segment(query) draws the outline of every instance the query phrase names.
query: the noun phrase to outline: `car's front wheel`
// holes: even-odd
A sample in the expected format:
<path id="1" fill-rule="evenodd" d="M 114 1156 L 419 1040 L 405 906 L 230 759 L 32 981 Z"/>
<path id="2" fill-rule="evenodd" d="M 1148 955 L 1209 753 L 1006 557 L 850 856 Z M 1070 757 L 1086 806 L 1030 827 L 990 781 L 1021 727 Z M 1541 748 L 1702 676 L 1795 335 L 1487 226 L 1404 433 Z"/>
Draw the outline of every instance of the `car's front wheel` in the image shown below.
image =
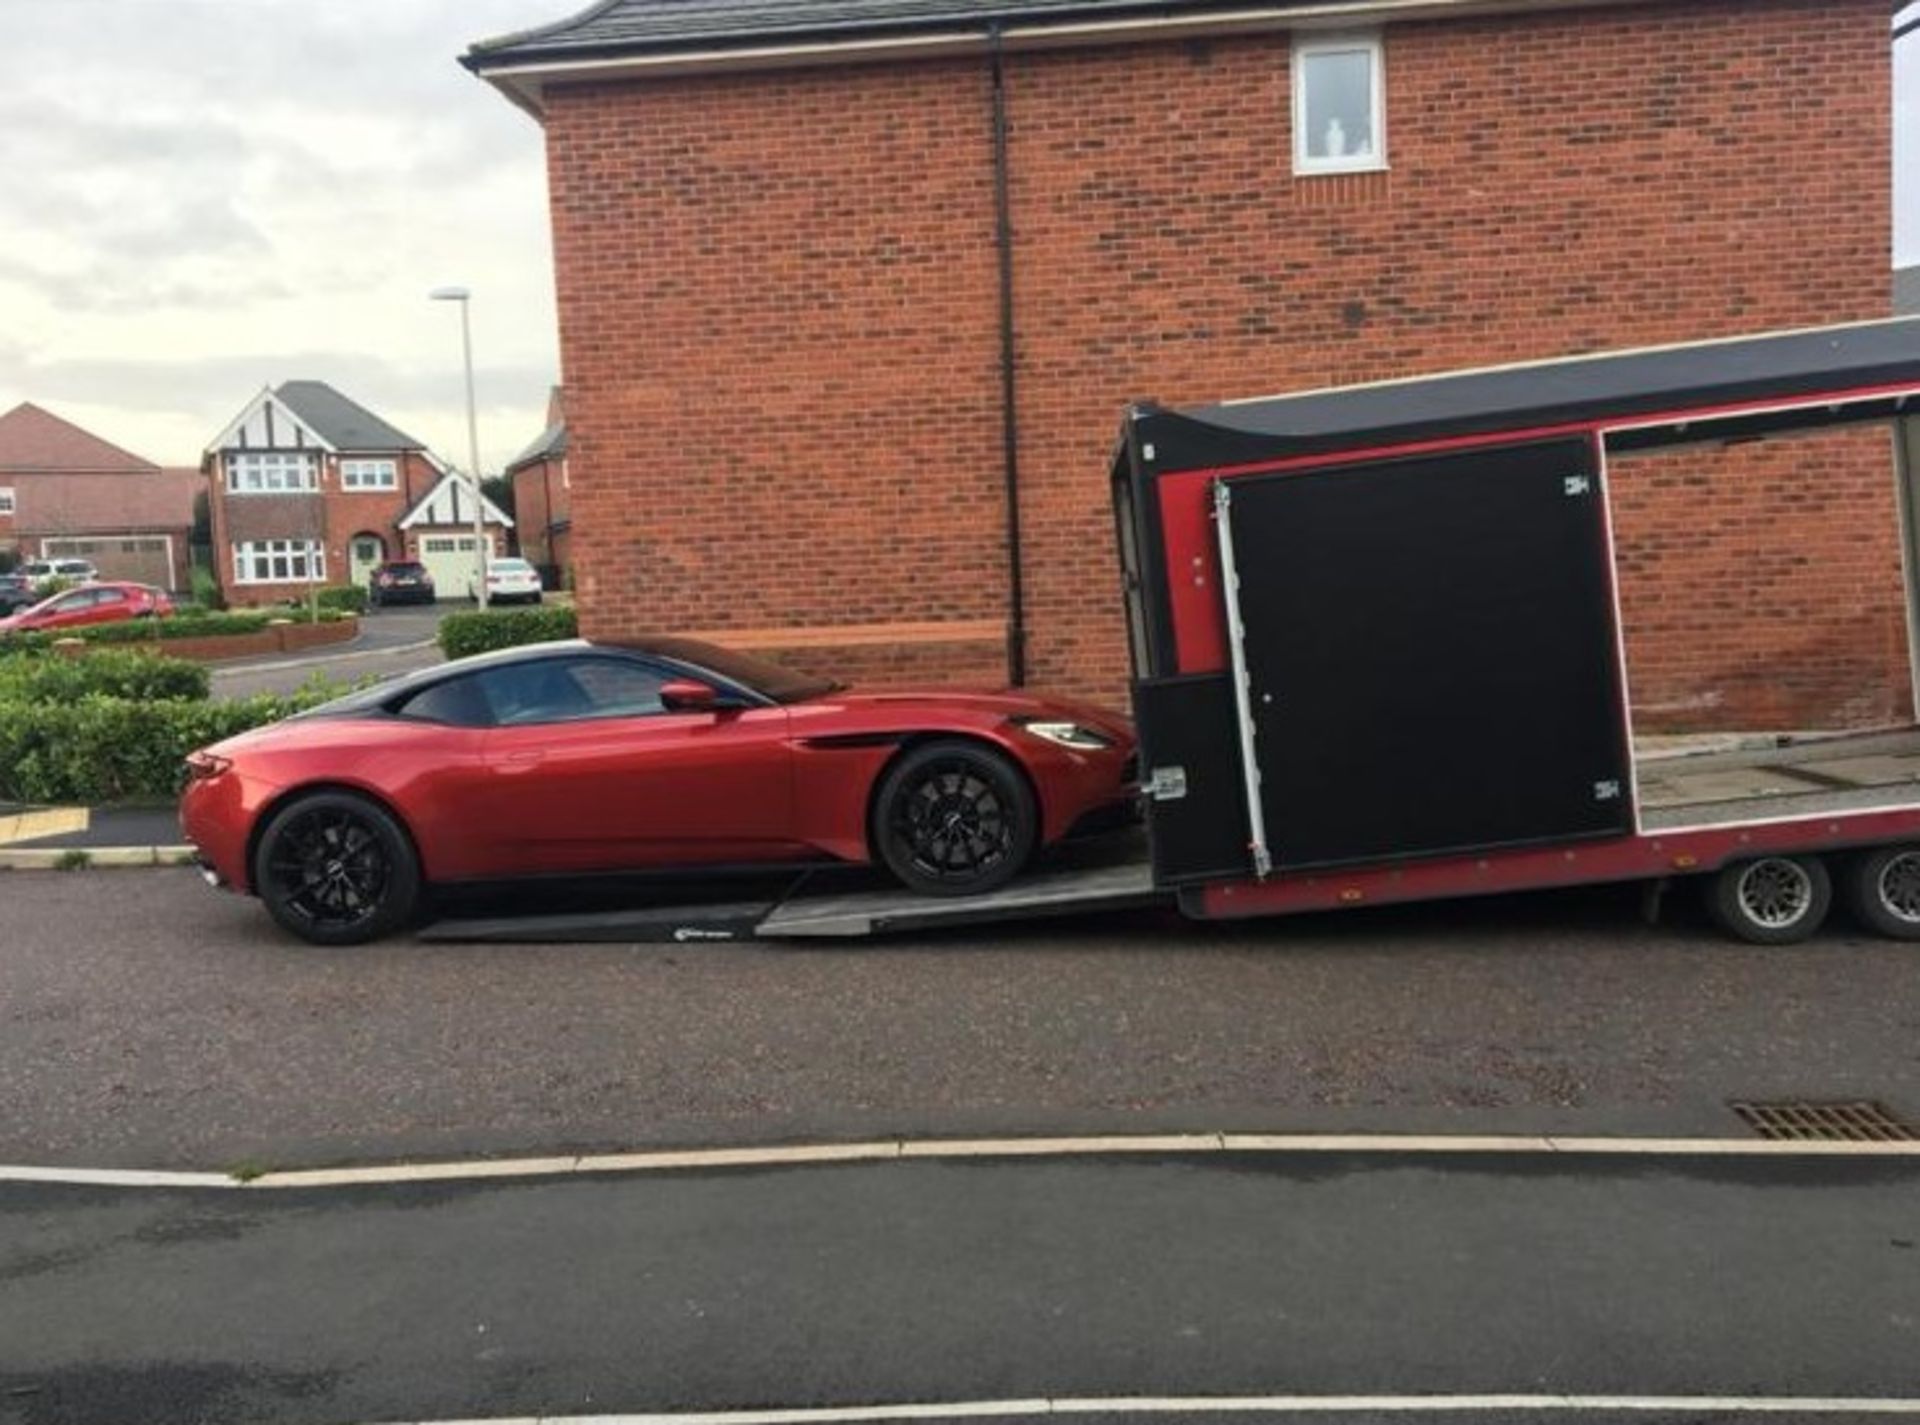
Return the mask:
<path id="1" fill-rule="evenodd" d="M 1036 802 L 1023 774 L 1007 757 L 989 748 L 957 739 L 926 743 L 904 754 L 886 773 L 875 800 L 874 842 L 881 860 L 911 890 L 934 895 L 980 894 L 1000 887 L 1019 872 L 1032 855 L 1038 835 Z"/>
<path id="2" fill-rule="evenodd" d="M 347 945 L 367 942 L 398 929 L 412 918 L 420 902 L 421 878 L 418 857 L 406 832 L 386 809 L 353 793 L 326 791 L 300 796 L 276 812 L 261 835 L 254 868 L 254 886 L 277 924 L 315 945 Z"/>

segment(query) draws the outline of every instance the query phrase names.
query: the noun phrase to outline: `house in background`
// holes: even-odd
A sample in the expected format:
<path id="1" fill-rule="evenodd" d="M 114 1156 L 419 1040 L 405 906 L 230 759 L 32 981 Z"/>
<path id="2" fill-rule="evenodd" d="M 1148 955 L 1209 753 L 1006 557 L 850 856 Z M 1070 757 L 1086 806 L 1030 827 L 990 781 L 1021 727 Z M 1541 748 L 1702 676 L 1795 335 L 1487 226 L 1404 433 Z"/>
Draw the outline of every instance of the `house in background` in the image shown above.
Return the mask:
<path id="1" fill-rule="evenodd" d="M 514 515 L 521 554 L 541 569 L 548 588 L 566 587 L 571 560 L 571 480 L 567 457 L 568 441 L 560 388 L 556 387 L 550 395 L 547 426 L 540 436 L 507 466 L 505 474 L 512 483 Z"/>
<path id="2" fill-rule="evenodd" d="M 366 584 L 373 569 L 386 559 L 417 558 L 427 565 L 443 598 L 466 597 L 478 563 L 472 521 L 476 493 L 470 480 L 445 466 L 422 444 L 321 381 L 296 379 L 262 391 L 206 450 L 202 466 L 212 480 L 212 530 L 216 570 L 231 605 L 264 604 L 300 597 L 314 584 Z M 513 521 L 484 498 L 480 500 L 491 556 L 504 553 L 503 534 Z"/>
<path id="3" fill-rule="evenodd" d="M 195 495 L 204 485 L 198 470 L 162 467 L 130 453 L 29 402 L 0 416 L 0 546 L 22 558 L 82 558 L 93 562 L 102 578 L 130 580 L 177 591 L 190 587 L 190 539 Z"/>
<path id="4" fill-rule="evenodd" d="M 1894 311 L 1900 315 L 1920 315 L 1920 264 L 1896 270 L 1894 274 Z"/>
<path id="5" fill-rule="evenodd" d="M 1137 399 L 1183 404 L 1888 315 L 1892 113 L 1887 0 L 1282 0 L 1253 8 L 1227 0 L 929 0 L 913 4 L 601 0 L 573 18 L 472 47 L 464 62 L 543 125 L 566 404 L 572 552 L 583 633 L 675 627 L 737 635 L 854 678 L 1005 678 L 1119 702 L 1128 668 L 1107 476 L 1121 407 Z M 1643 463 L 1613 481 L 1622 558 L 1648 566 L 1622 616 L 1636 704 L 1712 708 L 1718 726 L 1764 715 L 1755 698 L 1789 668 L 1814 727 L 1844 715 L 1863 686 L 1906 697 L 1899 539 L 1883 450 L 1837 437 L 1697 456 L 1689 475 L 1739 481 L 1740 497 L 1711 504 Z M 1809 486 L 1854 523 L 1808 559 L 1802 535 Z M 1761 563 L 1774 575 L 1754 591 L 1740 577 Z"/>

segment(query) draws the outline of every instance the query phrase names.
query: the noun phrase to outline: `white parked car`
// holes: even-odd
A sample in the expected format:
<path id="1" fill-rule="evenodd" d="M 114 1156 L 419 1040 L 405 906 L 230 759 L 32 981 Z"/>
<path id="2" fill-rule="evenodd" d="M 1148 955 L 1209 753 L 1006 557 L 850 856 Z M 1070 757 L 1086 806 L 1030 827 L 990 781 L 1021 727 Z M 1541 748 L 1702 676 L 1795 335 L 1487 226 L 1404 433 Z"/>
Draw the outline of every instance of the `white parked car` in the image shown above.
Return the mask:
<path id="1" fill-rule="evenodd" d="M 43 588 L 58 580 L 70 585 L 98 582 L 98 570 L 89 560 L 74 558 L 59 558 L 28 561 L 21 566 L 19 572 L 33 583 L 36 588 Z"/>
<path id="2" fill-rule="evenodd" d="M 488 604 L 518 602 L 541 603 L 543 590 L 539 574 L 528 561 L 518 558 L 491 559 L 487 565 L 486 584 Z M 470 598 L 474 594 L 470 585 Z"/>

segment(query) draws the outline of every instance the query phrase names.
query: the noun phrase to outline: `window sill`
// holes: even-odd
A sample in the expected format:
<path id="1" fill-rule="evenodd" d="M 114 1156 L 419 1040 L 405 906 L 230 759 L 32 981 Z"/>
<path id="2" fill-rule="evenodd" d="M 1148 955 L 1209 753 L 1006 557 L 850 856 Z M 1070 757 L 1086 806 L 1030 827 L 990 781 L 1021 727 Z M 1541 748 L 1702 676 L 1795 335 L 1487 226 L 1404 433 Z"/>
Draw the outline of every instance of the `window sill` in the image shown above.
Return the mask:
<path id="1" fill-rule="evenodd" d="M 1332 164 L 1318 164 L 1308 167 L 1294 166 L 1293 177 L 1297 180 L 1308 180 L 1316 178 L 1346 176 L 1358 174 L 1389 172 L 1390 164 L 1383 160 L 1368 160 L 1363 162 Z"/>

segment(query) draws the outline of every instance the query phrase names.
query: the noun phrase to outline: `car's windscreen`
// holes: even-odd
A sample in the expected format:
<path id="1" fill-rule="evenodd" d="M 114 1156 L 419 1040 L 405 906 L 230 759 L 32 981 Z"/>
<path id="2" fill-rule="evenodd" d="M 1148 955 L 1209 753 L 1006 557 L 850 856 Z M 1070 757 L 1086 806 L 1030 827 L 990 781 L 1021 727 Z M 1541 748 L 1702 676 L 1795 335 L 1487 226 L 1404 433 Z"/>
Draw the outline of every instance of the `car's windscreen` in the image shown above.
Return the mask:
<path id="1" fill-rule="evenodd" d="M 645 640 L 644 650 L 704 668 L 779 703 L 791 703 L 831 692 L 843 685 L 834 681 L 798 671 L 775 662 L 695 640 L 669 637 Z"/>

